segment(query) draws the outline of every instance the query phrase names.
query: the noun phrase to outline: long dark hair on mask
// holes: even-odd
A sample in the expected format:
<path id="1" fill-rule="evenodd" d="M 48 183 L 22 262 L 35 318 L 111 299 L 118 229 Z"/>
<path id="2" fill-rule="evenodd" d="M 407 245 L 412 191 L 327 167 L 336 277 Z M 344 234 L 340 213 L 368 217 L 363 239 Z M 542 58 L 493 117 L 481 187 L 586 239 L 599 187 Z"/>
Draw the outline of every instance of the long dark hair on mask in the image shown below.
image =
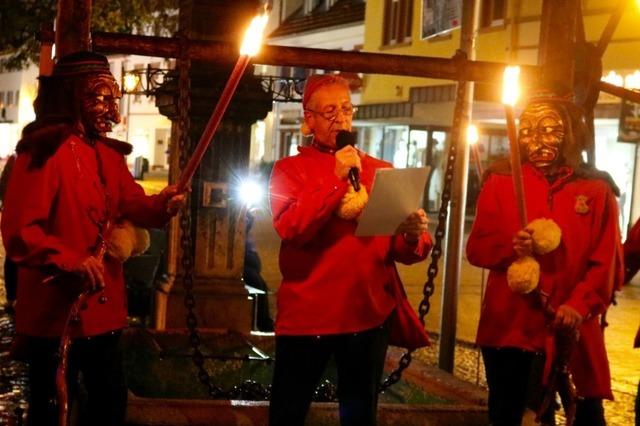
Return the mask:
<path id="1" fill-rule="evenodd" d="M 16 153 L 30 152 L 33 157 L 29 167 L 36 168 L 41 167 L 71 133 L 78 132 L 78 125 L 81 119 L 82 98 L 86 76 L 78 76 L 74 78 L 40 77 L 38 93 L 33 105 L 36 119 L 25 127 L 22 132 L 22 137 L 16 148 Z"/>

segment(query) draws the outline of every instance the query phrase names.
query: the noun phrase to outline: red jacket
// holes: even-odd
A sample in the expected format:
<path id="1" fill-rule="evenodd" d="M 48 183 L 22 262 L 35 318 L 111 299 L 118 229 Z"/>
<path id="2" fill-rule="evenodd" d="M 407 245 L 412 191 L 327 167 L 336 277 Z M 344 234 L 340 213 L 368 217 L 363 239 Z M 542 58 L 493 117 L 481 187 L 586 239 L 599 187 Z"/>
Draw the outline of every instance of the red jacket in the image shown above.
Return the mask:
<path id="1" fill-rule="evenodd" d="M 334 176 L 335 157 L 311 147 L 300 147 L 298 155 L 276 162 L 271 176 L 270 193 L 274 227 L 282 240 L 280 252 L 280 267 L 283 278 L 278 294 L 278 312 L 276 322 L 276 333 L 280 335 L 320 335 L 355 332 L 375 327 L 383 323 L 395 306 L 390 285 L 395 275 L 395 261 L 410 264 L 426 258 L 431 246 L 430 237 L 426 233 L 416 246 L 408 246 L 401 237 L 354 237 L 357 221 L 341 219 L 333 213 L 347 189 L 348 182 Z M 376 168 L 391 167 L 391 164 L 367 156 L 362 159 L 361 183 L 370 191 Z"/>
<path id="2" fill-rule="evenodd" d="M 625 277 L 624 282 L 627 284 L 640 269 L 640 219 L 633 226 L 628 235 L 623 247 L 624 247 Z M 634 347 L 640 347 L 640 329 L 639 327 L 634 342 Z"/>
<path id="3" fill-rule="evenodd" d="M 18 155 L 7 190 L 1 226 L 4 244 L 8 255 L 19 264 L 16 315 L 16 329 L 18 333 L 33 336 L 60 336 L 67 316 L 80 288 L 78 280 L 74 275 L 66 274 L 59 275 L 59 271 L 68 271 L 84 257 L 90 255 L 97 240 L 98 228 L 94 221 L 104 219 L 105 205 L 104 192 L 98 174 L 97 150 L 100 157 L 109 196 L 111 215 L 128 219 L 142 227 L 162 227 L 168 219 L 164 196 L 146 196 L 141 188 L 133 179 L 127 168 L 123 155 L 104 142 L 97 142 L 95 149 L 78 136 L 71 135 L 67 137 L 41 167 L 30 167 L 33 155 L 28 152 Z M 73 331 L 75 336 L 90 336 L 125 327 L 127 314 L 125 290 L 121 263 L 106 256 L 104 273 L 106 304 L 98 304 L 96 294 L 89 299 L 88 308 L 81 313 L 81 321 Z M 60 278 L 45 284 L 42 279 L 58 273 Z"/>
<path id="4" fill-rule="evenodd" d="M 554 220 L 562 230 L 561 246 L 551 253 L 537 257 L 541 267 L 540 288 L 548 294 L 553 308 L 566 304 L 576 309 L 585 319 L 580 329 L 580 339 L 573 355 L 570 365 L 580 397 L 612 398 L 608 362 L 598 316 L 605 312 L 622 277 L 617 203 L 612 188 L 605 180 L 579 178 L 569 169 L 551 185 L 539 171 L 525 163 L 523 170 L 528 220 L 545 217 Z M 511 176 L 493 173 L 486 179 L 479 196 L 476 217 L 467 245 L 467 256 L 470 263 L 490 270 L 477 336 L 477 345 L 493 347 L 516 347 L 534 351 L 541 351 L 548 347 L 553 331 L 546 320 L 536 295 L 518 295 L 508 288 L 505 270 L 515 258 L 512 237 L 520 229 Z"/>

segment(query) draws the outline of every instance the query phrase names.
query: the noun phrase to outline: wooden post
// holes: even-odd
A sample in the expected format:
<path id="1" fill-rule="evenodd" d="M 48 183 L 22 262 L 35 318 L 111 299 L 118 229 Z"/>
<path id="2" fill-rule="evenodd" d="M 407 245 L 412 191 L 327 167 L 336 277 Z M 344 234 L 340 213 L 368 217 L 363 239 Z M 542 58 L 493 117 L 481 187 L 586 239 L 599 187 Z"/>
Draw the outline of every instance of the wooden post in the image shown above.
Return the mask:
<path id="1" fill-rule="evenodd" d="M 58 0 L 56 20 L 55 44 L 56 48 L 56 57 L 59 58 L 74 52 L 91 49 L 91 20 L 92 0 Z"/>
<path id="2" fill-rule="evenodd" d="M 467 141 L 467 128 L 471 118 L 473 95 L 473 83 L 468 81 L 458 82 L 465 87 L 459 88 L 454 115 L 460 113 L 458 117 L 454 117 L 454 124 L 450 143 L 456 144 L 457 157 L 451 195 L 450 214 L 447 238 L 443 284 L 441 324 L 440 325 L 439 368 L 449 372 L 453 373 L 456 336 L 458 293 L 460 283 L 462 252 L 464 233 L 467 188 L 469 161 L 469 149 Z M 478 26 L 478 18 L 479 0 L 462 0 L 462 16 L 460 48 L 471 60 L 475 59 L 475 37 Z"/>
<path id="3" fill-rule="evenodd" d="M 572 91 L 573 87 L 573 74 L 574 58 L 571 53 L 574 49 L 574 40 L 576 32 L 576 23 L 579 0 L 543 0 L 540 29 L 538 64 L 542 67 L 541 82 L 546 87 L 560 86 Z"/>

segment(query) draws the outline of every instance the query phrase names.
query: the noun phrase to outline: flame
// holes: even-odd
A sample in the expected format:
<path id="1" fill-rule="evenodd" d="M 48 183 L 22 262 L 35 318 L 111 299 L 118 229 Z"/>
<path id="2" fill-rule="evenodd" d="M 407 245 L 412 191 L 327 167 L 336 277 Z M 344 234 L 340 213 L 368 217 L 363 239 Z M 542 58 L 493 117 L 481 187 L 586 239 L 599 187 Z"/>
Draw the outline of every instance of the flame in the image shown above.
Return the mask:
<path id="1" fill-rule="evenodd" d="M 502 103 L 513 106 L 515 105 L 518 99 L 520 94 L 519 84 L 520 66 L 507 66 L 504 71 L 503 80 L 503 84 Z"/>
<path id="2" fill-rule="evenodd" d="M 470 124 L 467 128 L 467 141 L 469 145 L 474 145 L 478 142 L 479 138 L 479 133 L 476 125 L 472 124 Z"/>
<path id="3" fill-rule="evenodd" d="M 253 18 L 253 19 L 246 32 L 240 51 L 240 55 L 255 56 L 258 52 L 262 42 L 263 33 L 268 20 L 268 14 L 264 13 Z"/>

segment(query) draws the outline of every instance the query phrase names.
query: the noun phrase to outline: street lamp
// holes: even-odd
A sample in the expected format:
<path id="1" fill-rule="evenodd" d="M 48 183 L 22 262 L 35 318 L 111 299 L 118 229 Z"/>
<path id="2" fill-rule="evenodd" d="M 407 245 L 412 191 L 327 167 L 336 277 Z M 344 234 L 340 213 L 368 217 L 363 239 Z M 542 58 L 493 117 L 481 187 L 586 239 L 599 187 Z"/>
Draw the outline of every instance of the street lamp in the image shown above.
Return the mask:
<path id="1" fill-rule="evenodd" d="M 154 96 L 156 92 L 163 84 L 167 75 L 171 71 L 170 69 L 152 68 L 149 63 L 146 68 L 135 69 L 131 70 L 126 70 L 122 66 L 121 79 L 121 86 L 123 94 L 137 95 Z"/>

